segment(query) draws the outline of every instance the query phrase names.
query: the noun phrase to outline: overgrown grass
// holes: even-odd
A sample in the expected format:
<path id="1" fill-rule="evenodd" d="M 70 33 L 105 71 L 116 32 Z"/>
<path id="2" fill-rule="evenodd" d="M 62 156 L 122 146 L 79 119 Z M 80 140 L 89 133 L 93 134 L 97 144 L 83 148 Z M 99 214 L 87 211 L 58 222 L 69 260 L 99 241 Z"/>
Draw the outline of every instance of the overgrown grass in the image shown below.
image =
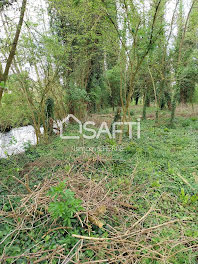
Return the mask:
<path id="1" fill-rule="evenodd" d="M 0 225 L 0 253 L 2 257 L 1 263 L 34 263 L 58 263 L 58 259 L 61 259 L 61 253 L 51 254 L 58 246 L 62 246 L 65 251 L 62 255 L 66 256 L 79 239 L 72 237 L 72 234 L 104 238 L 113 236 L 112 232 L 137 232 L 136 236 L 130 239 L 131 243 L 138 242 L 133 252 L 133 260 L 130 254 L 130 247 L 128 248 L 119 241 L 114 249 L 114 256 L 108 255 L 107 250 L 112 250 L 113 244 L 97 243 L 94 248 L 88 244 L 84 250 L 74 255 L 70 263 L 91 263 L 95 260 L 104 259 L 103 263 L 169 263 L 180 264 L 187 263 L 196 264 L 198 260 L 198 166 L 198 121 L 196 117 L 185 118 L 178 116 L 174 130 L 167 127 L 168 120 L 164 118 L 158 125 L 152 119 L 141 123 L 141 139 L 128 140 L 126 134 L 120 147 L 119 142 L 104 137 L 99 140 L 88 141 L 84 140 L 76 141 L 63 140 L 58 137 L 51 138 L 51 142 L 47 145 L 42 145 L 35 147 L 31 147 L 23 154 L 4 160 L 0 160 L 0 175 L 1 181 L 0 192 L 1 196 L 0 213 L 1 220 Z M 36 222 L 24 217 L 19 208 L 28 194 L 27 185 L 32 192 L 38 191 L 47 180 L 52 181 L 52 185 L 60 180 L 65 179 L 69 182 L 67 187 L 76 191 L 77 197 L 83 200 L 85 209 L 90 209 L 89 204 L 85 197 L 86 190 L 83 189 L 83 183 L 75 182 L 80 175 L 87 185 L 90 181 L 90 186 L 101 183 L 108 196 L 116 205 L 120 213 L 112 209 L 111 205 L 105 204 L 107 212 L 100 216 L 106 225 L 100 228 L 90 220 L 87 226 L 82 227 L 79 221 L 75 219 L 72 231 L 55 228 L 63 226 L 60 220 L 54 221 L 50 215 L 47 208 L 39 208 L 42 214 L 38 217 Z M 125 205 L 124 213 L 117 203 L 120 199 Z M 100 151 L 103 147 L 108 145 L 111 151 Z M 98 198 L 98 204 L 102 204 L 106 196 Z M 84 152 L 79 147 L 93 147 Z M 141 235 L 141 230 L 149 230 L 148 234 Z M 86 213 L 82 217 L 82 221 L 86 222 Z M 162 225 L 171 221 L 176 221 L 169 225 Z M 53 229 L 54 231 L 48 234 L 46 232 Z M 95 192 L 91 188 L 87 192 Z M 123 223 L 119 214 L 123 215 Z M 134 231 L 130 228 L 135 224 Z M 76 252 L 74 248 L 71 255 Z M 32 204 L 37 203 L 33 199 Z M 126 252 L 122 251 L 124 247 Z"/>

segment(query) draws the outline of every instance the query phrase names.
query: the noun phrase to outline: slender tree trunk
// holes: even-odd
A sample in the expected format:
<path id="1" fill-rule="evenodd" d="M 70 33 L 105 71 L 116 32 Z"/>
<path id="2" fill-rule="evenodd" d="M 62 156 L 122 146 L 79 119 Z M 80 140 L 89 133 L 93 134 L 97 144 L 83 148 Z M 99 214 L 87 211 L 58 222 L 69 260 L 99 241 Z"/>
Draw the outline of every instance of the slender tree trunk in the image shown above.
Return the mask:
<path id="1" fill-rule="evenodd" d="M 3 94 L 3 89 L 5 88 L 1 87 L 0 88 L 0 104 L 1 106 L 1 101 Z M 1 78 L 0 81 L 1 82 L 2 82 Z"/>
<path id="2" fill-rule="evenodd" d="M 159 105 L 157 95 L 155 82 L 151 71 L 148 65 L 148 70 L 150 75 L 153 87 L 155 99 L 156 114 L 156 122 L 158 122 L 159 114 Z"/>
<path id="3" fill-rule="evenodd" d="M 7 80 L 9 72 L 13 59 L 15 55 L 16 50 L 19 38 L 21 31 L 22 26 L 24 19 L 25 9 L 26 11 L 27 0 L 23 0 L 21 9 L 20 16 L 16 31 L 14 39 L 12 45 L 11 50 L 8 57 L 5 68 L 4 73 L 1 66 L 0 77 L 0 82 L 2 82 L 5 84 Z M 0 104 L 2 99 L 4 89 L 1 85 L 0 87 Z"/>
<path id="4" fill-rule="evenodd" d="M 173 98 L 171 108 L 171 117 L 170 121 L 171 127 L 173 125 L 175 118 L 176 104 L 177 106 L 177 99 L 178 91 L 176 91 Z M 176 89 L 178 90 L 178 86 Z"/>
<path id="5" fill-rule="evenodd" d="M 147 92 L 148 88 L 146 87 L 144 95 L 143 105 L 143 109 L 142 118 L 144 120 L 146 120 L 146 112 L 147 104 L 148 90 Z"/>
<path id="6" fill-rule="evenodd" d="M 183 45 L 185 38 L 187 30 L 188 24 L 190 17 L 190 15 L 192 11 L 194 5 L 197 0 L 194 0 L 192 3 L 186 19 L 184 28 L 181 40 L 179 47 L 179 51 L 177 65 L 176 80 L 176 90 L 173 96 L 172 106 L 171 113 L 170 125 L 173 125 L 175 117 L 176 106 L 177 104 L 177 99 L 180 92 L 180 75 L 179 70 L 181 66 L 182 52 Z"/>

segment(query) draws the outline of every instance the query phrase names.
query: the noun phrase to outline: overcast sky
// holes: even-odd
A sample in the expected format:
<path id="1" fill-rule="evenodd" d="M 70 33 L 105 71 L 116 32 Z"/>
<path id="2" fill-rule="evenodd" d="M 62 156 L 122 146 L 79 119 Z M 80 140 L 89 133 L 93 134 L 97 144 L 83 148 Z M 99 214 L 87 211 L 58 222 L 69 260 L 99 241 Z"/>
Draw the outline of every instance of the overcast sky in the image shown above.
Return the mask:
<path id="1" fill-rule="evenodd" d="M 25 16 L 25 21 L 29 21 L 33 22 L 37 24 L 37 31 L 42 32 L 46 32 L 49 28 L 49 19 L 47 13 L 47 5 L 45 0 L 28 0 L 27 8 Z M 0 38 L 1 38 L 5 37 L 5 33 L 4 28 L 2 22 L 2 15 L 4 14 L 10 19 L 10 23 L 9 24 L 14 26 L 15 28 L 18 21 L 20 12 L 19 11 L 21 6 L 22 0 L 19 0 L 11 6 L 2 14 L 2 12 L 1 11 L 0 18 Z M 166 16 L 166 20 L 169 24 L 171 21 L 172 17 L 176 3 L 177 0 L 169 0 L 166 11 L 165 18 Z M 184 10 L 186 16 L 190 7 L 191 1 L 192 0 L 183 0 L 184 6 Z M 145 0 L 145 7 L 146 5 L 149 9 L 149 0 Z M 177 34 L 177 30 L 176 25 L 173 31 L 173 35 Z M 139 0 L 135 0 L 139 5 L 140 5 L 140 1 Z M 8 36 L 12 39 L 13 39 L 13 36 Z M 2 57 L 0 53 L 0 58 L 2 61 Z M 23 33 L 25 29 L 25 27 L 24 26 L 23 29 Z M 168 26 L 167 29 L 169 29 Z"/>
<path id="2" fill-rule="evenodd" d="M 26 20 L 29 19 L 34 22 L 36 22 L 40 23 L 38 16 L 39 13 L 43 13 L 44 19 L 46 22 L 46 27 L 48 24 L 47 8 L 46 1 L 44 0 L 28 0 L 27 8 L 26 13 Z M 19 12 L 17 12 L 17 11 L 21 5 L 22 0 L 18 0 L 17 3 L 14 4 L 5 12 L 7 16 L 14 20 L 15 17 L 16 23 L 18 20 Z M 178 0 L 169 0 L 167 7 L 166 18 L 167 22 L 170 22 L 176 2 Z M 184 6 L 184 11 L 186 15 L 190 7 L 191 0 L 183 0 Z M 2 25 L 2 20 L 0 17 L 0 32 L 4 31 L 3 30 Z M 145 2 L 145 6 L 149 7 L 148 3 L 150 2 L 148 0 L 144 0 Z M 40 28 L 44 28 L 44 25 L 40 24 Z M 139 0 L 136 2 L 140 4 L 140 1 Z"/>

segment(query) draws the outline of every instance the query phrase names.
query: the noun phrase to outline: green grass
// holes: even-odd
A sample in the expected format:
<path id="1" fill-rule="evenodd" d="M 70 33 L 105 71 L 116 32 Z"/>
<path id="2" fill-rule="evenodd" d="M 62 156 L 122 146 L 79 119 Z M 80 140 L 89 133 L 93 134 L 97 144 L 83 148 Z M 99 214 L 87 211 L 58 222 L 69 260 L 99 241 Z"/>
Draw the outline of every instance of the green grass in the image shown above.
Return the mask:
<path id="1" fill-rule="evenodd" d="M 102 179 L 107 178 L 105 186 L 111 196 L 125 195 L 127 201 L 132 203 L 137 209 L 134 213 L 139 220 L 155 203 L 155 210 L 142 222 L 142 228 L 147 228 L 158 225 L 170 220 L 182 220 L 172 225 L 153 232 L 148 242 L 156 251 L 167 257 L 166 262 L 162 260 L 156 260 L 157 253 L 151 253 L 145 248 L 140 254 L 142 264 L 153 263 L 196 264 L 198 260 L 196 251 L 198 242 L 198 137 L 198 122 L 196 118 L 176 118 L 175 129 L 167 128 L 167 120 L 163 120 L 157 126 L 153 120 L 148 120 L 141 123 L 141 139 L 128 140 L 127 135 L 123 137 L 122 147 L 123 151 L 109 151 L 101 152 L 97 150 L 97 146 L 120 146 L 117 142 L 103 137 L 99 140 L 88 141 L 84 140 L 63 140 L 58 137 L 51 138 L 48 145 L 40 145 L 36 147 L 31 147 L 23 154 L 4 160 L 0 160 L 0 176 L 1 180 L 0 191 L 1 198 L 0 209 L 8 213 L 17 209 L 21 201 L 17 194 L 27 194 L 26 188 L 13 177 L 23 180 L 27 173 L 29 178 L 29 186 L 33 190 L 46 179 L 63 172 L 71 171 L 74 175 L 80 171 L 86 178 L 99 183 Z M 4 252 L 6 256 L 16 256 L 21 254 L 27 249 L 32 247 L 41 240 L 42 235 L 47 231 L 42 228 L 43 223 L 41 218 L 29 237 L 23 231 L 15 237 L 14 242 L 10 245 L 15 234 L 11 235 L 5 240 L 6 235 L 12 232 L 15 225 L 12 218 L 3 216 L 0 222 L 0 241 L 6 240 L 0 246 L 0 255 Z M 65 243 L 65 233 L 57 230 L 42 243 L 42 249 L 46 250 Z M 103 158 L 104 162 L 97 162 L 90 164 L 91 169 L 85 169 L 76 165 L 77 160 L 84 159 L 85 164 L 89 158 L 94 156 Z M 74 147 L 93 147 L 93 151 L 83 154 L 81 150 L 74 151 Z M 67 235 L 68 252 L 77 240 Z M 96 228 L 94 233 L 98 236 L 105 236 L 104 232 Z M 20 258 L 14 263 L 28 263 L 26 258 Z M 182 239 L 189 239 L 189 243 L 181 243 Z M 79 231 L 80 225 L 77 230 L 82 234 L 88 235 L 86 231 Z M 112 221 L 107 218 L 107 223 L 113 225 Z M 4 263 L 13 263 L 11 258 Z M 29 250 L 35 253 L 39 248 Z M 53 220 L 47 224 L 51 226 Z M 28 222 L 27 227 L 31 226 Z M 45 261 L 40 263 L 49 263 Z"/>

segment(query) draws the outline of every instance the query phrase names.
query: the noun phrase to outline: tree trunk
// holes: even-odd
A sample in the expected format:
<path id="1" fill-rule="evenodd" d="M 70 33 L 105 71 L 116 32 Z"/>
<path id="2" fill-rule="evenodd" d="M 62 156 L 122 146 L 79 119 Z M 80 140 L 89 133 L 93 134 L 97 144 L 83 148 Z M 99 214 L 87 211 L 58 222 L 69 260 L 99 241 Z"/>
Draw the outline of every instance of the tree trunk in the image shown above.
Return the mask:
<path id="1" fill-rule="evenodd" d="M 146 120 L 146 115 L 147 101 L 147 96 L 148 98 L 147 92 L 147 88 L 146 88 L 144 96 L 143 110 L 143 112 L 142 116 L 143 120 Z"/>
<path id="2" fill-rule="evenodd" d="M 12 45 L 11 50 L 8 57 L 6 64 L 4 74 L 3 71 L 0 75 L 0 82 L 4 82 L 4 84 L 7 80 L 9 72 L 13 59 L 15 55 L 16 49 L 18 42 L 22 26 L 24 18 L 24 16 L 26 8 L 27 0 L 23 0 L 21 9 L 20 16 L 16 31 L 14 39 Z M 2 87 L 0 87 L 0 104 L 1 102 L 4 88 Z"/>

